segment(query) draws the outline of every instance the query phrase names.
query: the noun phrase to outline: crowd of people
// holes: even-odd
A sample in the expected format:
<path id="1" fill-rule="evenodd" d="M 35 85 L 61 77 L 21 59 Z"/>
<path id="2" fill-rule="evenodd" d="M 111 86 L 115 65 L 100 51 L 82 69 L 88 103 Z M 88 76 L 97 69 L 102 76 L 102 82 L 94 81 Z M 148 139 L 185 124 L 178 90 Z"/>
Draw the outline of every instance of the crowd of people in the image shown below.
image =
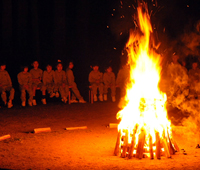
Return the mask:
<path id="1" fill-rule="evenodd" d="M 29 71 L 28 66 L 23 66 L 21 72 L 17 74 L 17 78 L 21 95 L 21 104 L 24 108 L 28 102 L 28 106 L 33 106 L 37 105 L 36 96 L 36 90 L 40 90 L 42 95 L 41 100 L 43 104 L 48 104 L 46 99 L 47 95 L 51 98 L 55 97 L 58 98 L 60 97 L 62 102 L 67 103 L 69 95 L 69 89 L 73 92 L 69 103 L 86 103 L 79 91 L 75 82 L 73 71 L 74 64 L 71 60 L 65 72 L 63 69 L 63 64 L 59 60 L 56 66 L 55 72 L 50 64 L 46 65 L 46 70 L 39 69 L 39 62 L 35 60 L 32 64 L 33 68 Z M 88 78 L 89 83 L 94 96 L 94 102 L 98 101 L 107 101 L 108 89 L 111 88 L 111 94 L 112 102 L 116 102 L 116 88 L 117 86 L 124 90 L 121 91 L 125 96 L 125 78 L 128 78 L 128 71 L 124 72 L 122 68 L 119 72 L 117 80 L 111 66 L 108 66 L 105 71 L 105 73 L 99 72 L 99 64 L 94 64 Z M 9 73 L 6 70 L 6 63 L 0 63 L 0 91 L 2 100 L 5 106 L 9 108 L 13 107 L 13 101 L 15 93 Z M 26 96 L 29 96 L 28 100 L 27 101 Z M 9 98 L 7 99 L 8 94 Z"/>
<path id="2" fill-rule="evenodd" d="M 37 105 L 36 96 L 36 90 L 40 90 L 42 94 L 41 100 L 43 104 L 47 104 L 46 98 L 48 93 L 50 98 L 56 97 L 57 99 L 60 96 L 62 102 L 67 103 L 69 95 L 69 90 L 71 90 L 72 94 L 70 102 L 73 103 L 86 103 L 79 91 L 75 82 L 74 74 L 72 70 L 74 66 L 74 62 L 70 61 L 67 68 L 64 72 L 62 63 L 60 62 L 57 63 L 55 72 L 52 68 L 52 65 L 48 64 L 45 71 L 39 68 L 39 62 L 35 60 L 32 64 L 33 68 L 29 71 L 28 66 L 23 66 L 22 71 L 17 74 L 17 77 L 21 94 L 21 104 L 24 108 L 27 102 L 29 106 Z M 175 107 L 179 105 L 187 98 L 200 98 L 200 70 L 198 67 L 198 60 L 194 60 L 192 64 L 192 68 L 188 71 L 185 66 L 186 62 L 182 59 L 181 65 L 178 61 L 180 56 L 176 55 L 172 55 L 172 62 L 168 64 L 167 69 L 166 76 L 167 74 L 167 80 L 165 92 L 167 93 L 168 102 L 175 106 Z M 127 64 L 122 65 L 122 66 L 118 73 L 116 78 L 111 66 L 108 66 L 103 73 L 99 71 L 99 65 L 97 64 L 92 65 L 92 70 L 89 74 L 88 79 L 93 96 L 94 102 L 98 101 L 107 101 L 108 97 L 108 89 L 110 88 L 111 92 L 111 96 L 112 102 L 116 102 L 116 87 L 120 87 L 120 97 L 121 99 L 118 105 L 121 109 L 123 106 L 123 99 L 126 94 L 126 85 L 128 81 L 130 72 Z M 12 102 L 14 98 L 15 90 L 12 85 L 12 82 L 9 74 L 6 70 L 6 63 L 0 63 L 0 91 L 2 100 L 5 106 L 9 108 L 13 106 Z M 28 101 L 26 99 L 27 93 L 29 97 Z M 9 94 L 9 98 L 7 100 L 7 94 Z"/>
<path id="3" fill-rule="evenodd" d="M 69 92 L 69 85 L 73 93 L 71 103 L 79 102 L 80 103 L 87 103 L 80 94 L 80 93 L 74 80 L 74 76 L 72 70 L 71 70 L 74 66 L 73 62 L 70 62 L 68 67 L 66 71 L 63 70 L 63 66 L 61 62 L 58 61 L 55 72 L 52 68 L 52 65 L 48 64 L 45 71 L 39 68 L 39 62 L 35 60 L 32 64 L 33 68 L 29 71 L 28 66 L 23 66 L 21 72 L 17 74 L 18 84 L 19 82 L 19 88 L 21 92 L 21 104 L 24 108 L 26 105 L 26 94 L 27 92 L 29 97 L 28 102 L 28 106 L 37 105 L 36 98 L 36 90 L 40 90 L 42 93 L 42 98 L 41 100 L 43 104 L 47 104 L 46 99 L 47 92 L 50 98 L 57 97 L 61 96 L 61 100 L 65 103 L 67 103 L 67 99 Z M 15 91 L 12 85 L 12 82 L 9 74 L 6 70 L 6 64 L 1 62 L 0 67 L 0 91 L 2 100 L 5 106 L 7 105 L 8 108 L 12 108 L 13 104 L 12 102 L 14 98 Z M 7 99 L 7 93 L 9 93 L 9 99 Z M 77 97 L 79 101 L 76 100 Z"/>

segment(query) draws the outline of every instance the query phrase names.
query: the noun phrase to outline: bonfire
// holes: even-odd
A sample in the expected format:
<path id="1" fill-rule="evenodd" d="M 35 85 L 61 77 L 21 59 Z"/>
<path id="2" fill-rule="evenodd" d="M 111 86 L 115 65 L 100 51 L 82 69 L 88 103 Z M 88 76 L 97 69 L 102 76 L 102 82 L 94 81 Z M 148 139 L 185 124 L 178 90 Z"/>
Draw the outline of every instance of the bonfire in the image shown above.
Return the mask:
<path id="1" fill-rule="evenodd" d="M 130 66 L 130 75 L 128 84 L 127 84 L 124 108 L 117 113 L 117 119 L 121 120 L 118 126 L 118 135 L 114 155 L 121 155 L 121 157 L 128 157 L 130 158 L 135 157 L 139 158 L 148 157 L 152 159 L 156 156 L 159 160 L 163 154 L 167 157 L 169 157 L 177 151 L 179 150 L 178 147 L 172 137 L 171 128 L 171 123 L 167 115 L 166 102 L 167 98 L 166 94 L 161 91 L 158 86 L 160 80 L 162 67 L 161 66 L 161 56 L 155 52 L 155 48 L 152 36 L 153 30 L 150 20 L 150 16 L 148 12 L 148 8 L 146 3 L 138 3 L 137 13 L 138 17 L 138 26 L 136 30 L 131 30 L 129 39 L 126 45 L 128 56 L 128 63 Z"/>

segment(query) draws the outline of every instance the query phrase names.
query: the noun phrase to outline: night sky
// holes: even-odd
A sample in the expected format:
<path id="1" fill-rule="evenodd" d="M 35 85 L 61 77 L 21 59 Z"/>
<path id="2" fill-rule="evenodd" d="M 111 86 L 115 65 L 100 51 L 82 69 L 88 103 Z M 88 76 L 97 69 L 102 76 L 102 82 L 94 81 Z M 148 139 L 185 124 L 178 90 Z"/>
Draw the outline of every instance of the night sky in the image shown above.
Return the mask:
<path id="1" fill-rule="evenodd" d="M 76 81 L 79 87 L 87 87 L 88 83 L 88 75 L 91 70 L 90 66 L 94 61 L 99 62 L 101 71 L 104 71 L 104 67 L 109 64 L 113 65 L 115 74 L 117 73 L 120 65 L 120 54 L 127 40 L 129 28 L 134 27 L 131 16 L 136 12 L 131 5 L 136 5 L 136 0 L 122 0 L 121 4 L 119 0 L 76 0 L 72 1 L 66 0 L 0 0 L 0 20 L 1 18 L 0 33 L 1 42 L 0 49 L 0 61 L 6 61 L 7 65 L 7 69 L 11 76 L 15 89 L 18 89 L 17 78 L 17 73 L 20 72 L 20 66 L 25 64 L 31 66 L 31 61 L 38 60 L 42 69 L 45 69 L 46 64 L 51 63 L 55 69 L 55 64 L 58 59 L 62 60 L 65 68 L 69 60 L 73 60 L 75 64 L 74 71 Z M 195 22 L 200 19 L 200 6 L 197 0 L 157 0 L 157 6 L 153 6 L 155 1 L 148 0 L 149 10 L 153 12 L 151 20 L 157 31 L 159 41 L 164 42 L 165 47 L 170 46 L 169 42 L 175 40 L 186 31 L 194 31 Z M 124 18 L 120 18 L 123 14 Z M 162 31 L 165 27 L 165 32 Z"/>

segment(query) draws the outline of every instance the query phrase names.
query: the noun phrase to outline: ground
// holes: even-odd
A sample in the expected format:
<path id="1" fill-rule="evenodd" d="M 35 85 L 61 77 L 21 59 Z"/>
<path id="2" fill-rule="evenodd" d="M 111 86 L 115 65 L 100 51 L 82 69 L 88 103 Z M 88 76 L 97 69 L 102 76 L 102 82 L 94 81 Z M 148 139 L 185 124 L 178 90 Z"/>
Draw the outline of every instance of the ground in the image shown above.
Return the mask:
<path id="1" fill-rule="evenodd" d="M 119 123 L 116 119 L 116 113 L 118 112 L 117 103 L 108 102 L 96 103 L 92 104 L 88 103 L 84 104 L 72 104 L 70 105 L 58 102 L 54 103 L 49 103 L 46 105 L 37 105 L 39 106 L 22 108 L 18 105 L 11 109 L 3 108 L 0 109 L 0 116 L 1 120 L 0 125 L 0 136 L 10 134 L 12 138 L 0 142 L 0 169 L 84 169 L 200 169 L 200 149 L 196 149 L 196 135 L 190 133 L 185 129 L 176 123 L 180 117 L 180 113 L 175 111 L 173 112 L 169 112 L 169 118 L 173 119 L 172 123 L 174 124 L 173 131 L 173 135 L 180 149 L 186 150 L 187 155 L 181 150 L 170 158 L 161 157 L 163 158 L 161 160 L 145 158 L 140 160 L 135 158 L 129 160 L 112 155 L 113 153 L 117 137 L 117 128 L 107 128 L 108 123 Z M 40 133 L 36 134 L 32 133 L 34 128 L 41 128 L 43 127 L 51 127 L 52 132 Z M 81 130 L 76 130 L 68 131 L 64 129 L 67 127 L 73 127 L 76 126 L 87 126 L 87 129 Z"/>

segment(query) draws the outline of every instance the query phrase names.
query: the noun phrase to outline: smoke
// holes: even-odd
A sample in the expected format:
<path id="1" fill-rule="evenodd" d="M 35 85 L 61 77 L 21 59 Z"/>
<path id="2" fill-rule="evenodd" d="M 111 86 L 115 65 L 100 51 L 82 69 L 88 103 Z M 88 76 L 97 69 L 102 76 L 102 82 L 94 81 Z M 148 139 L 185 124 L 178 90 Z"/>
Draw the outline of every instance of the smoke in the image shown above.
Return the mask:
<path id="1" fill-rule="evenodd" d="M 180 35 L 175 40 L 171 41 L 170 46 L 167 47 L 169 52 L 170 49 L 171 51 L 176 53 L 179 54 L 180 60 L 183 60 L 189 57 L 194 56 L 200 56 L 200 20 L 198 21 L 193 22 L 195 23 L 189 23 L 189 24 L 185 26 L 184 32 Z M 189 58 L 188 60 L 190 60 Z"/>
<path id="2" fill-rule="evenodd" d="M 199 56 L 200 54 L 200 35 L 196 32 L 192 32 L 190 33 L 185 33 L 185 34 L 181 36 L 181 41 L 184 45 L 182 49 L 181 48 L 181 53 L 186 56 L 191 55 Z"/>
<path id="3" fill-rule="evenodd" d="M 181 59 L 189 58 L 187 59 L 190 60 L 191 60 L 191 57 L 196 56 L 200 56 L 200 19 L 198 22 L 197 20 L 194 24 L 190 23 L 189 24 L 185 26 L 184 33 L 182 34 L 173 42 L 174 46 L 173 50 L 177 53 L 178 53 Z"/>
<path id="4" fill-rule="evenodd" d="M 183 119 L 181 120 L 180 118 L 179 122 L 182 126 L 175 127 L 174 130 L 177 134 L 185 134 L 190 138 L 192 137 L 196 142 L 196 144 L 200 142 L 200 135 L 199 131 L 200 127 L 200 113 L 199 115 L 200 107 L 200 96 L 196 96 L 196 98 L 195 99 L 193 95 L 191 98 L 190 90 L 190 86 L 187 86 L 187 82 L 183 83 L 183 79 L 187 80 L 186 77 L 187 77 L 187 73 L 185 71 L 185 74 L 179 74 L 178 71 L 175 77 L 173 77 L 173 82 L 167 79 L 166 82 L 168 86 L 167 89 L 168 104 L 173 108 L 177 108 L 181 111 L 182 115 L 180 115 Z M 181 60 L 185 60 L 189 62 L 188 64 L 192 64 L 190 62 L 194 59 L 194 55 L 199 61 L 200 51 L 200 21 L 198 21 L 194 24 L 190 24 L 185 27 L 184 33 L 180 35 L 177 39 L 177 40 L 172 41 L 171 45 L 166 49 L 169 53 L 171 50 L 171 54 L 172 56 L 172 52 L 176 52 L 179 56 L 180 61 Z M 169 71 L 171 70 L 167 69 L 164 71 L 171 72 Z M 197 92 L 200 89 L 196 89 Z M 197 87 L 200 88 L 200 86 Z"/>

